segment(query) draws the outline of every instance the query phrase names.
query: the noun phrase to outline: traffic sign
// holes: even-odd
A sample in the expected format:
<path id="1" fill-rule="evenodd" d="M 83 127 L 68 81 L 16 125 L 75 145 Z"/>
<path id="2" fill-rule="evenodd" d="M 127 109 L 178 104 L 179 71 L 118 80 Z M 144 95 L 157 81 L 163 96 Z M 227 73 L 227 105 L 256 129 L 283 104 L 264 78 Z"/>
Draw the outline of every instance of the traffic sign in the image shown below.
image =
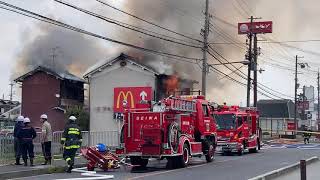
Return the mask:
<path id="1" fill-rule="evenodd" d="M 264 21 L 262 22 L 252 22 L 252 27 L 250 28 L 251 24 L 250 22 L 238 23 L 238 34 L 246 34 L 250 33 L 250 29 L 251 29 L 251 32 L 257 34 L 272 33 L 273 22 L 271 21 Z"/>

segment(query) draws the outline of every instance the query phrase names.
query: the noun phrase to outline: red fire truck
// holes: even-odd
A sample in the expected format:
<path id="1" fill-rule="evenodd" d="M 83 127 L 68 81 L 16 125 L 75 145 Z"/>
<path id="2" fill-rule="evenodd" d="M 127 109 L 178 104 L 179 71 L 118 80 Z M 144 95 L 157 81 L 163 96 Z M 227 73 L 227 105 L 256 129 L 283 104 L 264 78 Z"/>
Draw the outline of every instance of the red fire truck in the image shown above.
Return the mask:
<path id="1" fill-rule="evenodd" d="M 122 147 L 117 149 L 117 154 L 123 154 L 131 159 L 131 165 L 137 165 L 141 167 L 146 167 L 148 163 L 148 158 L 168 159 L 167 168 L 178 168 L 187 166 L 191 157 L 200 157 L 204 154 L 207 162 L 213 162 L 216 145 L 216 125 L 212 115 L 213 113 L 213 107 L 205 100 L 203 96 L 182 96 L 180 97 L 169 97 L 155 104 L 143 105 L 136 109 L 132 109 L 127 111 L 124 116 L 124 124 L 122 132 Z"/>
<path id="2" fill-rule="evenodd" d="M 250 152 L 257 152 L 260 148 L 261 135 L 261 131 L 258 125 L 259 114 L 256 108 L 241 108 L 238 106 L 224 106 L 219 107 L 214 113 L 214 117 L 216 121 L 217 125 L 217 130 L 218 138 L 217 136 L 218 146 L 218 151 L 220 151 L 224 154 L 231 153 L 236 153 L 241 156 L 246 149 Z"/>

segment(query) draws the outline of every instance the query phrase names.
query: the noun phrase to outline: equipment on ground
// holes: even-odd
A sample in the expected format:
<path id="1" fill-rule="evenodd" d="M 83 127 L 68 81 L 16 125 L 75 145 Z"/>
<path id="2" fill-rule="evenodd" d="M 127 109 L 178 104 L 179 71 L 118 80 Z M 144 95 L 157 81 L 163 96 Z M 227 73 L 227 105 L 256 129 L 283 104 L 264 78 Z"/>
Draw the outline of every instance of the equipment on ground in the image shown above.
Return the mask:
<path id="1" fill-rule="evenodd" d="M 98 167 L 99 168 L 105 171 L 107 171 L 110 169 L 117 169 L 121 166 L 119 164 L 120 160 L 117 156 L 109 151 L 100 151 L 103 150 L 96 147 L 88 147 L 90 148 L 82 149 L 81 148 L 81 153 L 88 161 L 87 166 L 87 170 L 90 171 L 94 171 L 94 169 Z M 100 148 L 103 146 L 99 145 Z"/>

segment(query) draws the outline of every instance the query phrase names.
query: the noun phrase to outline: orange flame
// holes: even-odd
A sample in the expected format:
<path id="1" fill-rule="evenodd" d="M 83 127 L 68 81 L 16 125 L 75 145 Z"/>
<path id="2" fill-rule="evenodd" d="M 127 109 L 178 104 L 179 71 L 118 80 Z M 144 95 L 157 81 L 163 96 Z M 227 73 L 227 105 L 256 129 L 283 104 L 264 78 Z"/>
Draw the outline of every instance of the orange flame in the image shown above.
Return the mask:
<path id="1" fill-rule="evenodd" d="M 178 85 L 179 81 L 177 75 L 171 75 L 167 80 L 166 78 L 164 85 L 165 83 L 167 94 L 171 93 L 169 94 L 171 94 L 176 91 L 178 90 Z"/>

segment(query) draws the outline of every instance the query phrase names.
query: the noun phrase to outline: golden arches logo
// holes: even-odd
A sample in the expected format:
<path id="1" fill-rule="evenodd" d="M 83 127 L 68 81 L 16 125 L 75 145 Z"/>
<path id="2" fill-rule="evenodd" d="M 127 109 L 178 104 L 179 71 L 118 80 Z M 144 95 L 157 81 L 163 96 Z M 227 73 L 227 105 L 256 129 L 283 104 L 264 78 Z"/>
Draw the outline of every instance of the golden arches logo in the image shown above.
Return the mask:
<path id="1" fill-rule="evenodd" d="M 124 98 L 122 99 L 128 102 L 128 99 L 130 95 L 130 104 L 131 106 L 129 107 L 134 108 L 134 100 L 133 95 L 131 91 L 129 91 L 125 93 L 122 91 L 120 91 L 119 95 L 118 93 L 116 108 L 120 108 L 120 101 L 122 96 Z"/>

